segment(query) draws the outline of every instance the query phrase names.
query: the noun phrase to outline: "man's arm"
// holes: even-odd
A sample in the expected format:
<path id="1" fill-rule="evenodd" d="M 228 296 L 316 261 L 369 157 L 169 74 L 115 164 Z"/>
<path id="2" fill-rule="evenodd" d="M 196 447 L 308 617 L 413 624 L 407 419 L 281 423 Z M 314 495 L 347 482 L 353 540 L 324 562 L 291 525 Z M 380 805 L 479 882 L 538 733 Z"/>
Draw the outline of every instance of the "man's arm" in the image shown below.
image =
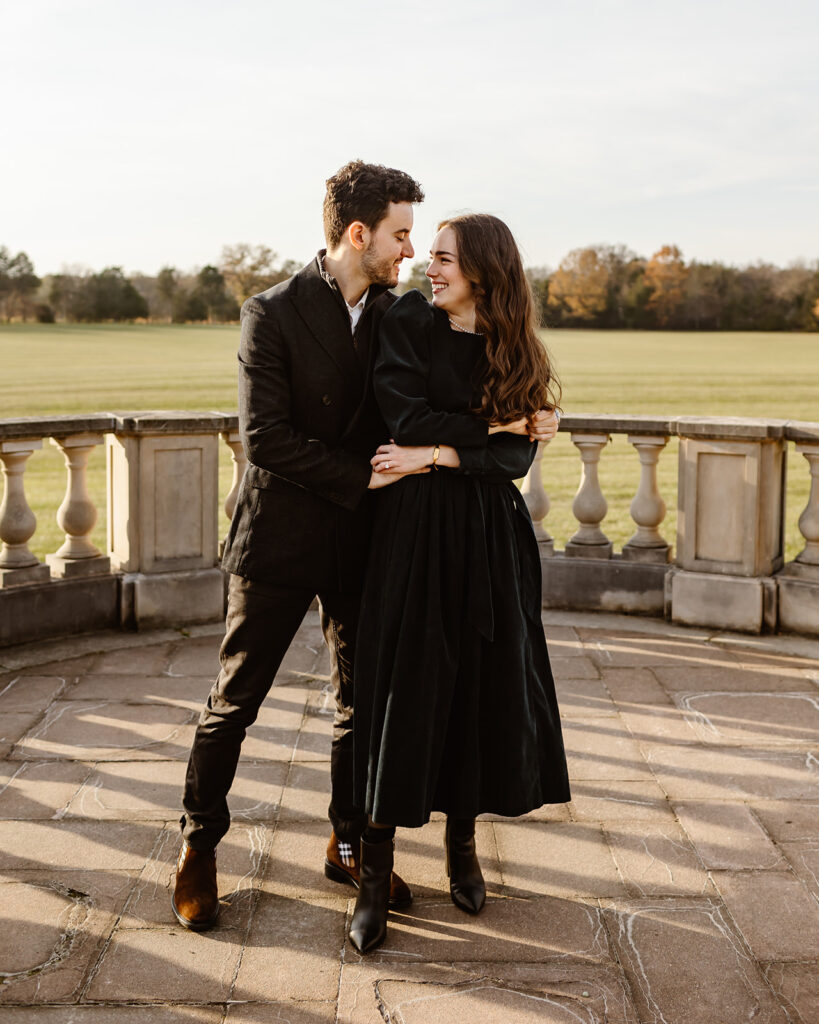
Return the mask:
<path id="1" fill-rule="evenodd" d="M 243 307 L 239 359 L 239 424 L 246 455 L 252 464 L 286 481 L 301 487 L 346 508 L 355 509 L 370 482 L 371 468 L 365 458 L 307 436 L 294 428 L 291 421 L 291 371 L 289 353 L 282 339 L 276 320 L 268 314 L 256 298 L 250 298 Z"/>

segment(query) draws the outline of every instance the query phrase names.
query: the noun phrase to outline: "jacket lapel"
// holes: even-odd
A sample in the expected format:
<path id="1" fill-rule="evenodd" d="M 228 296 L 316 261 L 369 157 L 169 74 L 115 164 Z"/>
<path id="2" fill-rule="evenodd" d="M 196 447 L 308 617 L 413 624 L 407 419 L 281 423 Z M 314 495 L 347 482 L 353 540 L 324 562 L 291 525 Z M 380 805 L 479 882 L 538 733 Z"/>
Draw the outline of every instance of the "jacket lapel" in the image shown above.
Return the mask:
<path id="1" fill-rule="evenodd" d="M 345 324 L 346 314 L 320 274 L 316 260 L 312 260 L 294 279 L 295 288 L 291 290 L 291 299 L 299 315 L 314 337 L 348 379 L 361 384 L 361 372 L 355 352 L 348 320 Z"/>

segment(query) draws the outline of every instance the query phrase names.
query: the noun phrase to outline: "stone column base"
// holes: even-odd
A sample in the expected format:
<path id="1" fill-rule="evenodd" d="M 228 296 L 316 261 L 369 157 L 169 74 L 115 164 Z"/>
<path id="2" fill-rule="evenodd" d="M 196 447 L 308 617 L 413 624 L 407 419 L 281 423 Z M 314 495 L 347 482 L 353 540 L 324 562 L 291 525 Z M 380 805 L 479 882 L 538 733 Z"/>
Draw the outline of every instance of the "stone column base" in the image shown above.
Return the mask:
<path id="1" fill-rule="evenodd" d="M 0 589 L 30 583 L 41 583 L 50 579 L 50 570 L 47 564 L 38 563 L 37 565 L 16 569 L 0 569 Z"/>
<path id="2" fill-rule="evenodd" d="M 208 569 L 149 574 L 137 573 L 124 575 L 122 580 L 121 603 L 121 621 L 123 626 L 139 630 L 166 627 L 176 627 L 192 624 L 221 620 L 225 614 L 224 575 L 219 568 Z"/>
<path id="3" fill-rule="evenodd" d="M 661 617 L 664 613 L 664 586 L 668 570 L 667 566 L 625 562 L 617 557 L 609 559 L 575 558 L 566 559 L 560 551 L 551 558 L 541 558 L 542 578 L 542 607 L 547 608 L 604 611 L 655 616 Z"/>
<path id="4" fill-rule="evenodd" d="M 792 575 L 786 572 L 777 576 L 779 604 L 779 626 L 782 631 L 811 635 L 819 635 L 819 580 Z"/>
<path id="5" fill-rule="evenodd" d="M 654 564 L 667 564 L 671 562 L 672 557 L 672 553 L 670 545 L 665 545 L 653 547 L 643 547 L 635 545 L 631 545 L 627 543 L 623 547 L 621 555 L 622 559 L 626 561 L 630 561 Z"/>
<path id="6" fill-rule="evenodd" d="M 776 582 L 769 577 L 757 578 L 671 570 L 671 620 L 682 624 L 756 633 L 776 629 Z"/>
<path id="7" fill-rule="evenodd" d="M 601 544 L 582 544 L 571 541 L 567 541 L 563 554 L 567 557 L 573 557 L 599 559 L 608 559 L 612 557 L 613 553 L 613 542 L 608 542 Z"/>
<path id="8" fill-rule="evenodd" d="M 110 557 L 101 555 L 85 558 L 68 558 L 55 554 L 46 554 L 46 561 L 51 570 L 52 576 L 56 578 L 78 578 L 104 574 L 111 572 Z"/>

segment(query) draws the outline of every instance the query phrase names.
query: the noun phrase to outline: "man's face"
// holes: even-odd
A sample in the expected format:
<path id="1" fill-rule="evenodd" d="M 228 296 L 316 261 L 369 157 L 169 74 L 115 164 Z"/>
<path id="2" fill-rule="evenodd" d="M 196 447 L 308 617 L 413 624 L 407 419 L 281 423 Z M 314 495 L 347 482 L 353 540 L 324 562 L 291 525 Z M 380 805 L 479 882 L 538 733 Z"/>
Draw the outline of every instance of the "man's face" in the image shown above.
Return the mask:
<path id="1" fill-rule="evenodd" d="M 409 235 L 413 225 L 413 207 L 411 203 L 390 203 L 386 217 L 377 226 L 374 231 L 369 231 L 369 241 L 362 255 L 362 270 L 371 283 L 392 287 L 397 284 L 400 266 L 404 258 L 410 258 L 415 254 Z"/>

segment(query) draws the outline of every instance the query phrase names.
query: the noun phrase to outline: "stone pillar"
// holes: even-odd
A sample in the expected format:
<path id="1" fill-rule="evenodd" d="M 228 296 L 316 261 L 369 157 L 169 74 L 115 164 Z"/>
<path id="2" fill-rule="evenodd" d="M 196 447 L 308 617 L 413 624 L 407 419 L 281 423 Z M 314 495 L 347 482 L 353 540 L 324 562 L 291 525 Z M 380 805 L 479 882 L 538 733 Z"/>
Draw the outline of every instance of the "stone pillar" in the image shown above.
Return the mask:
<path id="1" fill-rule="evenodd" d="M 783 564 L 783 514 L 785 471 L 784 421 L 689 417 L 678 420 L 677 427 L 681 439 L 679 460 L 677 562 L 682 571 L 675 572 L 671 580 L 671 616 L 676 622 L 757 632 L 776 626 L 776 587 L 771 577 Z"/>
<path id="2" fill-rule="evenodd" d="M 225 500 L 224 507 L 225 514 L 228 520 L 232 520 L 242 480 L 248 463 L 241 440 L 240 434 L 238 430 L 222 432 L 222 438 L 231 450 L 233 473 L 231 488 Z"/>
<path id="3" fill-rule="evenodd" d="M 109 435 L 107 447 L 109 492 L 108 543 L 112 566 L 126 574 L 123 586 L 123 621 L 141 628 L 216 620 L 223 614 L 223 577 L 217 566 L 218 435 L 225 421 L 222 415 L 190 413 L 151 413 L 119 417 L 116 435 Z"/>
<path id="4" fill-rule="evenodd" d="M 608 507 L 600 485 L 597 471 L 602 449 L 610 439 L 608 434 L 571 433 L 571 441 L 579 449 L 582 461 L 582 471 L 581 482 L 572 505 L 573 514 L 580 524 L 579 528 L 566 544 L 565 555 L 607 559 L 612 557 L 613 545 L 600 528 L 600 524 L 605 517 Z"/>
<path id="5" fill-rule="evenodd" d="M 53 576 L 63 578 L 94 575 L 110 572 L 110 558 L 102 554 L 88 538 L 97 520 L 98 513 L 88 494 L 87 483 L 87 465 L 89 457 L 95 446 L 103 442 L 103 434 L 87 433 L 60 438 L 52 438 L 51 443 L 63 452 L 68 473 L 67 488 L 64 499 L 57 512 L 57 522 L 66 535 L 66 540 L 56 553 L 45 556 Z"/>
<path id="6" fill-rule="evenodd" d="M 628 440 L 637 450 L 641 465 L 641 475 L 638 489 L 630 507 L 631 516 L 637 526 L 637 531 L 623 547 L 622 558 L 626 560 L 659 563 L 668 563 L 671 557 L 671 547 L 661 535 L 658 528 L 666 515 L 666 506 L 659 492 L 657 481 L 657 465 L 661 451 L 669 441 L 667 436 L 628 435 Z"/>
<path id="7" fill-rule="evenodd" d="M 50 578 L 50 571 L 47 565 L 42 564 L 30 550 L 27 544 L 36 531 L 36 518 L 26 499 L 24 485 L 24 476 L 27 460 L 35 450 L 42 448 L 42 439 L 0 440 L 0 459 L 3 463 L 4 495 L 0 510 L 0 588 L 26 583 L 41 582 Z"/>
<path id="8" fill-rule="evenodd" d="M 781 629 L 804 634 L 819 635 L 819 424 L 794 424 L 793 429 L 796 434 L 796 452 L 804 456 L 808 463 L 811 479 L 808 501 L 798 520 L 799 529 L 805 540 L 805 547 L 792 562 L 788 563 L 777 577 L 779 600 L 779 624 Z"/>
<path id="9" fill-rule="evenodd" d="M 550 500 L 544 488 L 542 477 L 542 461 L 543 451 L 548 442 L 538 442 L 538 449 L 534 461 L 521 486 L 521 491 L 533 522 L 535 535 L 538 541 L 541 557 L 552 557 L 554 553 L 554 540 L 542 525 L 550 509 Z"/>

